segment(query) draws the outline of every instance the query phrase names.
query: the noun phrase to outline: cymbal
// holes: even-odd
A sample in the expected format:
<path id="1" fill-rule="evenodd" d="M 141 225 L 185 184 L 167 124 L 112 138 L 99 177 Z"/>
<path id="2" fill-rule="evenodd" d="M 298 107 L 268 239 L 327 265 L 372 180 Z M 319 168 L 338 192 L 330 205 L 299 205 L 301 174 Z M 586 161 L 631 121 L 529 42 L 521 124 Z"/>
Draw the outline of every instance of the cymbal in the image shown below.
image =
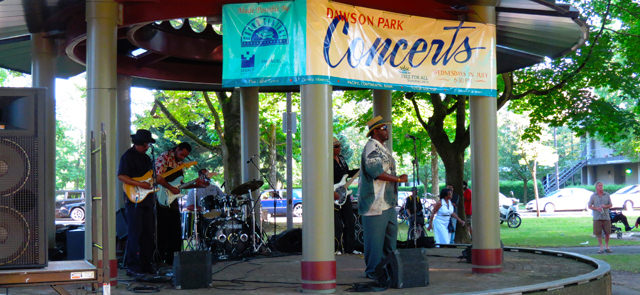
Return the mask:
<path id="1" fill-rule="evenodd" d="M 236 195 L 242 195 L 254 190 L 258 189 L 265 183 L 261 180 L 253 180 L 244 183 L 234 188 L 231 192 L 231 194 Z"/>

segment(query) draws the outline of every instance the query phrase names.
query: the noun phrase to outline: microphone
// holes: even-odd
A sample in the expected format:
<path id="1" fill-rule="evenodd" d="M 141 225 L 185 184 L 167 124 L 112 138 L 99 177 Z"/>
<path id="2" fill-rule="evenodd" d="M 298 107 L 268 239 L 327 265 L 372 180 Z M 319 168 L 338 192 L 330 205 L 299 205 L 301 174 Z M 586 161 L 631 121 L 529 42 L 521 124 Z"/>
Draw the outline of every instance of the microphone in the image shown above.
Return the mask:
<path id="1" fill-rule="evenodd" d="M 415 140 L 416 140 L 416 137 L 412 135 L 408 134 L 406 134 L 405 137 L 408 138 Z"/>
<path id="2" fill-rule="evenodd" d="M 246 161 L 247 164 L 253 161 L 253 158 L 257 156 L 257 154 L 254 154 L 254 155 L 250 157 L 250 159 Z"/>

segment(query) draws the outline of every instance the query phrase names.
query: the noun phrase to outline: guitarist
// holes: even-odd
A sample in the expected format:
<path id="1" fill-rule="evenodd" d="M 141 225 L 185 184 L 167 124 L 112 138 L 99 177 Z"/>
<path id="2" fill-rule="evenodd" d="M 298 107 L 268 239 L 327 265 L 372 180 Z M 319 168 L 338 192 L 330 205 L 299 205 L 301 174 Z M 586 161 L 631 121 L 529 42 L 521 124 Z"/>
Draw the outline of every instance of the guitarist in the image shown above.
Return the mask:
<path id="1" fill-rule="evenodd" d="M 125 266 L 127 269 L 127 275 L 132 276 L 137 276 L 153 273 L 152 264 L 152 259 L 154 248 L 154 238 L 155 232 L 153 207 L 156 197 L 152 194 L 138 204 L 132 202 L 125 196 L 125 206 L 128 228 L 128 236 L 126 244 L 126 249 Z M 131 136 L 133 146 L 126 151 L 121 157 L 118 170 L 118 179 L 124 183 L 140 187 L 144 189 L 152 189 L 151 184 L 133 180 L 133 178 L 142 176 L 153 168 L 151 159 L 146 153 L 151 143 L 155 143 L 155 141 L 151 136 L 150 130 L 141 129 Z"/>
<path id="2" fill-rule="evenodd" d="M 362 254 L 362 253 L 354 249 L 355 245 L 355 217 L 353 211 L 351 196 L 346 196 L 346 199 L 343 205 L 334 204 L 334 222 L 335 246 L 336 254 L 348 253 L 351 254 Z M 334 177 L 334 184 L 339 183 L 344 175 L 348 173 L 348 177 L 351 177 L 357 173 L 359 169 L 350 170 L 345 160 L 341 154 L 341 143 L 335 136 L 333 139 L 333 155 Z M 340 197 L 339 193 L 334 192 L 334 200 L 338 200 Z"/>
<path id="3" fill-rule="evenodd" d="M 178 202 L 173 202 L 167 206 L 157 203 L 158 250 L 161 262 L 169 265 L 173 265 L 173 252 L 181 250 L 182 241 L 181 226 L 181 217 Z M 155 169 L 158 176 L 157 182 L 172 193 L 175 194 L 180 194 L 180 189 L 168 183 L 183 175 L 183 169 L 164 178 L 160 177 L 160 175 L 182 164 L 183 160 L 190 154 L 192 148 L 189 143 L 184 142 L 161 154 L 155 161 Z"/>

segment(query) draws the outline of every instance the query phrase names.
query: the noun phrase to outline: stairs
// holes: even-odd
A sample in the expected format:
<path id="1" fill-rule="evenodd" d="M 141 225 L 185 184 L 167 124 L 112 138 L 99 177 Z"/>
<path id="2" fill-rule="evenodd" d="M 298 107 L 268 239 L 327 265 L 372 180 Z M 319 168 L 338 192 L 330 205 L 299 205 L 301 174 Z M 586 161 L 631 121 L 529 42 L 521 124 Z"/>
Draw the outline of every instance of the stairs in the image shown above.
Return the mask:
<path id="1" fill-rule="evenodd" d="M 587 163 L 586 159 L 579 161 L 571 167 L 562 170 L 559 174 L 559 182 L 556 181 L 556 174 L 547 174 L 542 180 L 543 189 L 547 195 L 550 193 L 559 189 L 558 185 L 562 185 L 571 177 L 576 173 L 580 171 Z"/>

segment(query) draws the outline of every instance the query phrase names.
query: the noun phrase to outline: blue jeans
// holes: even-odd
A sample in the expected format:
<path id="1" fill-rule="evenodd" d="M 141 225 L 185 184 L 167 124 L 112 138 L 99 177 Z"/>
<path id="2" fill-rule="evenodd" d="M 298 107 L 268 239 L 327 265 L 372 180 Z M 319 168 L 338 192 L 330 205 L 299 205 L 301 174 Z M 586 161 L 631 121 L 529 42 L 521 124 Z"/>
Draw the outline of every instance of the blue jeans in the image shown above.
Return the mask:
<path id="1" fill-rule="evenodd" d="M 375 275 L 376 266 L 388 255 L 396 249 L 397 235 L 397 216 L 394 206 L 386 210 L 380 215 L 372 216 L 362 216 L 362 224 L 364 232 L 364 258 L 366 266 L 365 273 L 369 275 Z"/>

